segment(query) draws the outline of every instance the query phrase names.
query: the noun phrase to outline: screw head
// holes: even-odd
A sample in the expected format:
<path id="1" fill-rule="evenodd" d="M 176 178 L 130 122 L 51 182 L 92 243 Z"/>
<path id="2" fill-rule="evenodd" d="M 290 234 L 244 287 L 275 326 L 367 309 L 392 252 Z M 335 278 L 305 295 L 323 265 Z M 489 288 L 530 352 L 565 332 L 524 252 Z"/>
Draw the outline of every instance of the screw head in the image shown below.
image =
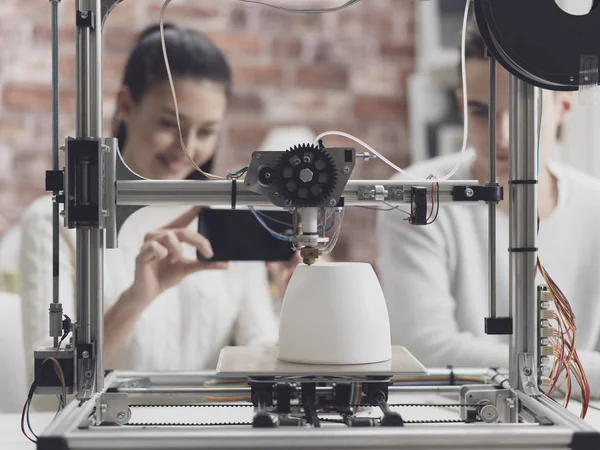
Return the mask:
<path id="1" fill-rule="evenodd" d="M 261 159 L 261 153 L 257 153 L 256 155 L 255 153 L 255 159 Z"/>
<path id="2" fill-rule="evenodd" d="M 264 173 L 266 174 L 264 175 L 266 179 L 270 179 L 272 175 L 270 174 L 272 173 L 266 172 L 268 173 Z"/>
<path id="3" fill-rule="evenodd" d="M 292 205 L 292 201 L 290 200 L 286 200 L 285 203 L 286 206 L 290 206 Z"/>
<path id="4" fill-rule="evenodd" d="M 82 357 L 85 359 L 89 358 L 89 352 L 87 351 L 83 351 L 82 353 Z"/>
<path id="5" fill-rule="evenodd" d="M 343 168 L 343 172 L 346 174 L 348 174 L 350 171 L 350 167 L 346 166 Z"/>
<path id="6" fill-rule="evenodd" d="M 124 412 L 119 412 L 117 415 L 117 419 L 120 420 L 124 420 L 126 416 Z"/>
<path id="7" fill-rule="evenodd" d="M 274 191 L 274 196 L 277 197 L 281 196 L 280 195 L 280 194 L 277 190 L 275 193 Z"/>
<path id="8" fill-rule="evenodd" d="M 331 199 L 329 202 L 329 204 L 332 206 L 334 206 L 338 203 L 337 202 L 335 199 Z"/>
<path id="9" fill-rule="evenodd" d="M 528 367 L 525 367 L 523 370 L 524 375 L 527 376 L 531 376 L 532 374 L 532 369 Z"/>
<path id="10" fill-rule="evenodd" d="M 474 196 L 474 190 L 471 188 L 466 188 L 465 193 L 466 196 L 470 198 Z"/>
<path id="11" fill-rule="evenodd" d="M 370 196 L 370 192 L 368 191 L 363 191 L 363 195 L 362 193 L 363 198 L 368 199 Z"/>
<path id="12" fill-rule="evenodd" d="M 309 163 L 311 162 L 311 158 L 309 156 L 305 156 L 303 159 L 304 164 L 305 163 Z"/>
<path id="13" fill-rule="evenodd" d="M 300 175 L 299 176 L 300 180 L 304 182 L 304 183 L 308 183 L 312 181 L 314 176 L 313 172 L 310 169 L 306 168 L 300 171 Z"/>
<path id="14" fill-rule="evenodd" d="M 87 379 L 88 379 L 92 378 L 92 374 L 93 375 L 91 371 L 87 371 L 84 373 L 84 377 Z"/>
<path id="15" fill-rule="evenodd" d="M 394 194 L 396 198 L 402 198 L 403 196 L 403 191 L 400 189 L 398 189 L 394 191 Z"/>

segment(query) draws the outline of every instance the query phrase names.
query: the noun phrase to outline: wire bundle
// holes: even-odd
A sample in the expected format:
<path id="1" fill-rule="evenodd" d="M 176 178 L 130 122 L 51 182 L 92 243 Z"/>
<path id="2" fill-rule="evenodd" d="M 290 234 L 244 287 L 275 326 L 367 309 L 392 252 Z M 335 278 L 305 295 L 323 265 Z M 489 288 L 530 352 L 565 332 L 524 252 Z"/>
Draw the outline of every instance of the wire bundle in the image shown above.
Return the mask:
<path id="1" fill-rule="evenodd" d="M 211 379 L 206 381 L 202 386 L 206 388 L 221 389 L 225 390 L 233 388 L 248 388 L 248 380 L 243 378 L 230 378 L 220 379 Z M 246 395 L 240 395 L 217 394 L 217 395 L 204 397 L 207 402 L 214 402 L 218 403 L 223 402 L 229 403 L 230 402 L 251 402 L 250 396 Z"/>
<path id="2" fill-rule="evenodd" d="M 57 347 L 53 357 L 48 357 L 42 361 L 42 366 L 49 362 L 53 364 L 55 373 L 61 384 L 62 391 L 62 395 L 57 395 L 58 403 L 57 415 L 66 405 L 67 396 L 65 376 L 59 361 L 56 357 L 63 342 L 67 334 L 64 334 Z M 21 420 L 21 431 L 26 438 L 33 443 L 37 443 L 38 437 L 31 427 L 30 418 L 30 414 L 31 402 L 37 386 L 35 379 L 30 387 L 30 389 L 22 411 Z M 33 437 L 30 436 L 25 429 L 25 421 L 29 431 Z"/>
<path id="3" fill-rule="evenodd" d="M 541 260 L 538 255 L 537 267 L 545 281 L 554 300 L 555 310 L 554 319 L 558 325 L 553 336 L 550 341 L 554 347 L 554 362 L 550 377 L 551 383 L 545 393 L 549 396 L 556 392 L 566 384 L 563 407 L 567 408 L 571 397 L 574 377 L 581 390 L 581 419 L 586 416 L 590 401 L 591 393 L 589 383 L 576 349 L 576 332 L 575 315 L 566 297 L 550 276 L 543 266 Z"/>
<path id="4" fill-rule="evenodd" d="M 361 403 L 362 395 L 362 384 L 360 383 L 352 383 L 351 386 L 350 401 L 350 405 L 353 405 L 353 409 L 355 415 L 358 411 Z"/>
<path id="5" fill-rule="evenodd" d="M 292 237 L 281 234 L 277 232 L 268 226 L 265 220 L 266 219 L 276 221 L 273 219 L 267 215 L 261 212 L 257 211 L 254 207 L 250 206 L 249 209 L 263 228 L 268 231 L 271 236 L 278 240 L 287 242 L 291 241 Z M 279 223 L 281 221 L 275 220 Z"/>
<path id="6" fill-rule="evenodd" d="M 333 227 L 335 224 L 335 230 L 328 244 L 324 248 L 322 252 L 323 255 L 327 255 L 331 253 L 335 247 L 338 241 L 341 234 L 342 228 L 342 224 L 344 216 L 345 209 L 343 208 L 339 214 L 339 218 L 335 213 L 335 219 Z"/>

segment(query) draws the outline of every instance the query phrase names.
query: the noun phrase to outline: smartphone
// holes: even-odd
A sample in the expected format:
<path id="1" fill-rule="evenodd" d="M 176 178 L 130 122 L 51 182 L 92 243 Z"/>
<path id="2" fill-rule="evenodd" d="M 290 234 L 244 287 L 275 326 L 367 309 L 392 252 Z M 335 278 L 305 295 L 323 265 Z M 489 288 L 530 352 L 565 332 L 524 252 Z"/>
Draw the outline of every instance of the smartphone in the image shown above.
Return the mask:
<path id="1" fill-rule="evenodd" d="M 280 240 L 274 237 L 263 226 L 252 212 L 247 210 L 202 209 L 199 214 L 198 221 L 198 232 L 207 238 L 211 243 L 215 256 L 209 260 L 217 262 L 228 261 L 259 261 L 274 262 L 289 261 L 295 254 L 291 242 Z M 270 229 L 281 235 L 292 236 L 293 232 L 292 214 L 286 211 L 257 211 L 258 215 Z M 208 261 L 204 256 L 197 252 L 198 260 Z"/>

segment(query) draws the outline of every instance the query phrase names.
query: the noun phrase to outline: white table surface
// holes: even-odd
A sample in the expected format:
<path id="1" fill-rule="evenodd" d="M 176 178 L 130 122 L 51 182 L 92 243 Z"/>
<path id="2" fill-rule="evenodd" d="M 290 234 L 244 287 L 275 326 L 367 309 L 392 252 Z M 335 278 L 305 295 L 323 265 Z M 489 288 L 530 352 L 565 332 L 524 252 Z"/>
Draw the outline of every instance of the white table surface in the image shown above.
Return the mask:
<path id="1" fill-rule="evenodd" d="M 183 422 L 234 420 L 249 421 L 252 416 L 252 408 L 242 409 L 238 411 L 225 408 L 203 409 L 198 409 L 197 414 L 190 414 L 191 410 L 187 408 L 140 408 L 133 411 L 132 420 L 136 422 L 152 421 L 159 417 L 163 421 L 166 416 L 168 421 Z M 20 414 L 0 414 L 0 450 L 34 450 L 35 446 L 22 435 L 20 428 Z M 432 419 L 447 419 L 458 418 L 457 409 L 427 408 L 401 408 L 398 409 L 407 420 Z M 54 413 L 32 413 L 30 417 L 33 430 L 40 434 L 44 429 L 54 418 Z M 597 409 L 590 408 L 586 420 L 600 431 L 600 401 L 592 402 Z M 407 403 L 416 402 L 420 403 L 429 401 L 435 403 L 448 402 L 442 398 L 430 396 L 426 398 L 422 396 L 415 397 L 403 396 L 401 401 Z M 578 414 L 579 404 L 573 401 L 569 409 Z"/>

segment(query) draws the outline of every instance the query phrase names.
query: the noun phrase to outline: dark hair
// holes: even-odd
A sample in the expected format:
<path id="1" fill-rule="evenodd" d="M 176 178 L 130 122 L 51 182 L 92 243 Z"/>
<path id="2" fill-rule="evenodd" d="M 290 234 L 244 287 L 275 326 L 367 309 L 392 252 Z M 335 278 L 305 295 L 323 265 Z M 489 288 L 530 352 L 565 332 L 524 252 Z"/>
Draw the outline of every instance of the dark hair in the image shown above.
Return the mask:
<path id="1" fill-rule="evenodd" d="M 479 30 L 476 20 L 472 16 L 467 25 L 465 40 L 465 49 L 466 59 L 485 59 L 487 50 L 486 51 L 486 46 Z"/>
<path id="2" fill-rule="evenodd" d="M 231 92 L 232 77 L 229 65 L 224 55 L 208 37 L 201 33 L 191 29 L 181 28 L 171 24 L 164 24 L 165 43 L 169 59 L 171 73 L 174 78 L 181 77 L 188 77 L 203 80 L 209 80 L 224 85 L 227 95 Z M 152 25 L 142 32 L 126 63 L 122 85 L 128 89 L 134 102 L 139 103 L 150 89 L 160 83 L 168 80 L 162 48 L 159 25 Z M 113 123 L 113 133 L 118 139 L 120 148 L 124 149 L 127 136 L 127 127 L 119 118 L 117 109 Z M 203 165 L 202 170 L 209 173 L 212 169 L 213 157 Z M 196 179 L 204 179 L 203 175 L 195 170 L 189 178 Z"/>
<path id="3" fill-rule="evenodd" d="M 474 16 L 471 17 L 468 23 L 465 38 L 465 56 L 466 60 L 475 59 L 485 60 L 487 57 L 487 47 L 480 32 Z M 556 139 L 562 139 L 563 135 L 563 125 L 558 125 Z M 459 81 L 462 77 L 461 65 L 459 62 Z"/>

